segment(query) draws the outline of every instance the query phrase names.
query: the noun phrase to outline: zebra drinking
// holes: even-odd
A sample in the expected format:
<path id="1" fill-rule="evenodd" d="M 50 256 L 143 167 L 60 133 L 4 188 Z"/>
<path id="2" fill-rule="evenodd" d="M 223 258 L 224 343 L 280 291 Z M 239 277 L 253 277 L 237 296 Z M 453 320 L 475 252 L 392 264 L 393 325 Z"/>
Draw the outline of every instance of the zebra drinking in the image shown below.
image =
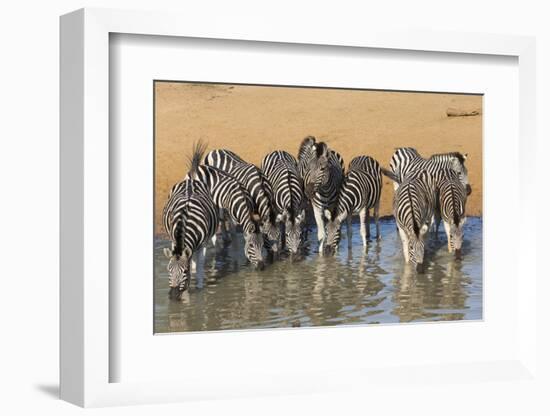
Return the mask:
<path id="1" fill-rule="evenodd" d="M 432 178 L 428 171 L 423 170 L 418 174 L 404 180 L 399 186 L 394 197 L 394 213 L 397 226 L 402 242 L 404 255 L 406 263 L 410 263 L 415 266 L 418 272 L 422 273 L 424 270 L 424 239 L 434 216 L 435 197 L 434 186 Z"/>
<path id="2" fill-rule="evenodd" d="M 437 206 L 435 211 L 436 231 L 439 227 L 439 222 L 443 220 L 447 238 L 448 250 L 450 253 L 454 252 L 457 259 L 461 257 L 461 253 L 463 237 L 463 226 L 466 220 L 465 213 L 465 209 L 467 197 L 466 192 L 457 175 L 452 171 L 446 171 L 437 184 Z"/>
<path id="3" fill-rule="evenodd" d="M 278 250 L 277 242 L 280 238 L 279 228 L 276 223 L 275 213 L 273 207 L 271 186 L 261 171 L 254 165 L 245 161 L 233 152 L 225 149 L 211 150 L 205 157 L 205 165 L 214 167 L 227 173 L 236 178 L 239 182 L 249 193 L 254 203 L 254 211 L 259 213 L 261 231 L 265 236 L 265 242 L 270 254 Z"/>
<path id="4" fill-rule="evenodd" d="M 305 193 L 312 206 L 317 227 L 317 234 L 319 245 L 319 253 L 322 254 L 326 235 L 325 228 L 325 220 L 324 213 L 328 210 L 333 210 L 336 205 L 338 198 L 338 194 L 344 178 L 344 163 L 342 158 L 338 153 L 333 150 L 329 149 L 325 142 L 321 142 L 317 143 L 315 137 L 309 136 L 304 138 L 300 146 L 298 154 L 298 161 L 299 173 L 303 180 Z"/>
<path id="5" fill-rule="evenodd" d="M 379 163 L 374 159 L 368 156 L 358 156 L 352 160 L 339 192 L 337 205 L 333 211 L 325 210 L 325 216 L 328 220 L 326 240 L 324 248 L 326 254 L 334 254 L 338 247 L 340 240 L 342 222 L 347 219 L 348 245 L 351 249 L 352 228 L 351 223 L 352 215 L 359 214 L 360 220 L 360 231 L 365 249 L 370 235 L 369 210 L 373 209 L 376 226 L 376 238 L 380 239 L 379 216 L 379 209 L 382 186 L 382 173 Z"/>
<path id="6" fill-rule="evenodd" d="M 426 160 L 418 153 L 416 149 L 408 147 L 404 148 L 397 148 L 392 157 L 390 163 L 390 169 L 396 175 L 397 179 L 394 183 L 394 189 L 398 188 L 400 183 L 411 173 L 415 171 L 426 170 L 433 175 L 439 170 L 444 169 L 453 169 L 459 176 L 461 182 L 465 188 L 468 196 L 471 192 L 471 187 L 468 180 L 468 173 L 465 164 L 468 155 L 457 152 L 452 152 L 433 155 Z"/>
<path id="7" fill-rule="evenodd" d="M 265 156 L 261 164 L 261 169 L 267 178 L 272 187 L 273 193 L 273 205 L 276 211 L 276 222 L 284 224 L 285 231 L 285 244 L 291 254 L 291 260 L 295 259 L 299 254 L 303 243 L 302 238 L 305 219 L 305 199 L 302 181 L 298 172 L 298 167 L 296 159 L 291 155 L 284 151 L 274 151 Z"/>
<path id="8" fill-rule="evenodd" d="M 212 197 L 214 204 L 221 210 L 227 212 L 232 222 L 241 226 L 245 242 L 244 251 L 247 258 L 255 267 L 261 270 L 264 268 L 264 261 L 262 252 L 263 246 L 263 236 L 260 230 L 259 220 L 260 218 L 258 214 L 254 212 L 254 204 L 247 190 L 231 175 L 221 170 L 211 166 L 201 165 L 196 168 L 193 179 L 199 180 L 206 185 Z"/>
<path id="9" fill-rule="evenodd" d="M 206 249 L 206 244 L 215 234 L 218 221 L 218 211 L 205 184 L 195 179 L 188 179 L 194 177 L 204 152 L 204 146 L 200 142 L 194 146 L 193 154 L 190 160 L 190 166 L 187 178 L 173 186 L 163 211 L 163 222 L 166 231 L 171 240 L 171 249 L 165 249 L 164 253 L 169 260 L 168 267 L 169 276 L 170 296 L 175 299 L 181 299 L 182 293 L 189 288 L 192 267 L 196 270 L 196 277 L 199 282 L 204 278 L 204 257 Z"/>

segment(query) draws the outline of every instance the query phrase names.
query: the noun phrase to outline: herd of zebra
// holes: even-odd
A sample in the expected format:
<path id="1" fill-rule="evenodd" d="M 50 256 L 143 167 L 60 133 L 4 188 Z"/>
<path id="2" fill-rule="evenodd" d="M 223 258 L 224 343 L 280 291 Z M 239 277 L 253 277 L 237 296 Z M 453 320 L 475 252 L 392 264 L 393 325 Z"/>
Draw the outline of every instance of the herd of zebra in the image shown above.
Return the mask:
<path id="1" fill-rule="evenodd" d="M 365 248 L 370 237 L 370 223 L 369 214 L 372 209 L 376 229 L 376 238 L 380 239 L 379 210 L 383 174 L 393 181 L 395 191 L 393 209 L 397 227 L 402 241 L 405 261 L 415 266 L 418 272 L 423 272 L 425 235 L 433 223 L 436 234 L 442 220 L 446 231 L 449 251 L 460 257 L 467 196 L 471 193 L 465 162 L 467 155 L 456 152 L 434 155 L 425 159 L 414 148 L 398 148 L 390 160 L 390 169 L 383 168 L 375 159 L 368 156 L 357 156 L 351 161 L 346 172 L 343 158 L 324 142 L 319 142 L 312 136 L 308 136 L 300 144 L 297 158 L 285 151 L 279 150 L 266 154 L 259 167 L 244 160 L 230 150 L 213 150 L 206 154 L 206 146 L 201 142 L 195 143 L 190 161 L 189 171 L 182 181 L 173 186 L 163 212 L 164 227 L 171 240 L 171 248 L 163 250 L 169 260 L 168 264 L 170 295 L 178 300 L 190 284 L 191 272 L 203 273 L 206 246 L 210 240 L 215 244 L 218 234 L 228 240 L 228 231 L 240 226 L 244 237 L 244 253 L 251 264 L 259 269 L 263 269 L 267 260 L 272 261 L 282 251 L 289 252 L 291 261 L 299 258 L 308 238 L 307 214 L 312 209 L 316 224 L 319 254 L 332 255 L 338 250 L 343 222 L 347 222 L 348 245 L 351 245 L 351 220 L 353 215 L 359 215 L 361 236 Z"/>

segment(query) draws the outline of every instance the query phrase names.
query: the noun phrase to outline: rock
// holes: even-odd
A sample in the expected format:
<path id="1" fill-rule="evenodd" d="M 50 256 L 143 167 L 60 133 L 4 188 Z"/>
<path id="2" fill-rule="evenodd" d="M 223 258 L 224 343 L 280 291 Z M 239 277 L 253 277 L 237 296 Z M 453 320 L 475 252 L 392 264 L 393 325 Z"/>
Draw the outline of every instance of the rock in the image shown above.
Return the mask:
<path id="1" fill-rule="evenodd" d="M 448 108 L 446 111 L 447 116 L 450 117 L 455 117 L 472 116 L 476 116 L 481 114 L 481 110 L 469 110 L 471 111 L 452 108 Z"/>

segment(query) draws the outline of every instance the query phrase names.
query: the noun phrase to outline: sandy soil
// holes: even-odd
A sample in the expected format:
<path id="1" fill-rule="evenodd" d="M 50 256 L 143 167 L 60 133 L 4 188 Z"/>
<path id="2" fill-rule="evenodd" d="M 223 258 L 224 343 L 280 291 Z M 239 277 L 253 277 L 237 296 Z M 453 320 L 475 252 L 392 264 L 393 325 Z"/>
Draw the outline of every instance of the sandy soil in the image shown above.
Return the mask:
<path id="1" fill-rule="evenodd" d="M 388 167 L 390 158 L 396 147 L 413 146 L 424 156 L 456 150 L 468 154 L 467 166 L 473 191 L 467 203 L 468 215 L 482 215 L 482 116 L 447 117 L 446 110 L 452 108 L 468 112 L 482 109 L 482 97 L 470 95 L 415 93 L 251 86 L 157 82 L 155 86 L 155 138 L 156 232 L 162 235 L 161 215 L 170 187 L 187 173 L 186 161 L 195 140 L 200 139 L 208 143 L 208 149 L 225 148 L 232 150 L 248 161 L 259 164 L 264 155 L 273 150 L 282 149 L 296 155 L 301 140 L 307 135 L 313 135 L 341 153 L 347 165 L 354 156 L 365 154 L 376 158 L 383 166 Z M 394 188 L 385 177 L 381 205 L 381 215 L 390 215 Z"/>

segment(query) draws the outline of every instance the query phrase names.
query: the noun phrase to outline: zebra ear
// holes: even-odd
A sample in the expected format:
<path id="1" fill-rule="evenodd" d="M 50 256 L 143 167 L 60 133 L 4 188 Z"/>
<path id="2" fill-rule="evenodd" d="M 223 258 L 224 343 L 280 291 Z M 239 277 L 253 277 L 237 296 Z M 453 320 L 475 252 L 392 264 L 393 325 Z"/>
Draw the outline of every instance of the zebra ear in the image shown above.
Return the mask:
<path id="1" fill-rule="evenodd" d="M 420 234 L 425 234 L 428 230 L 428 226 L 427 224 L 423 224 L 420 230 Z"/>
<path id="2" fill-rule="evenodd" d="M 467 152 L 466 154 L 465 152 L 463 155 L 464 160 L 467 160 L 468 156 Z"/>
<path id="3" fill-rule="evenodd" d="M 331 210 L 325 209 L 324 214 L 326 218 L 330 221 L 332 220 L 332 215 L 330 211 Z"/>
<path id="4" fill-rule="evenodd" d="M 192 250 L 188 247 L 187 247 L 183 249 L 182 255 L 181 257 L 185 260 L 189 260 L 191 258 L 192 254 Z"/>
<path id="5" fill-rule="evenodd" d="M 299 221 L 297 222 L 303 222 L 305 218 L 305 211 L 303 208 L 302 210 L 299 215 L 298 215 L 296 219 Z"/>
<path id="6" fill-rule="evenodd" d="M 166 248 L 165 247 L 163 251 L 164 253 L 164 254 L 168 259 L 171 258 L 172 254 L 172 251 L 170 249 Z"/>
<path id="7" fill-rule="evenodd" d="M 276 222 L 280 222 L 284 220 L 284 215 L 282 214 L 277 214 L 276 218 Z"/>

